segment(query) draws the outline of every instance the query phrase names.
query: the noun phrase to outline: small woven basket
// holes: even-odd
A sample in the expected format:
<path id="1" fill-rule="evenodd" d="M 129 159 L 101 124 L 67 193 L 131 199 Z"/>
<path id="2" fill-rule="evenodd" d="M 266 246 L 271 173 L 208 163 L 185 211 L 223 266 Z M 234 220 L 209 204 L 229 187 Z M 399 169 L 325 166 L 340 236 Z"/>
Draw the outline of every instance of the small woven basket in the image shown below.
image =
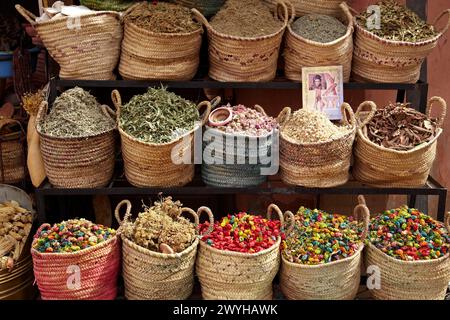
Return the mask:
<path id="1" fill-rule="evenodd" d="M 25 139 L 25 133 L 21 123 L 19 121 L 12 119 L 0 119 L 0 131 L 5 125 L 14 124 L 18 124 L 21 131 L 0 135 L 0 183 L 12 184 L 21 182 L 25 179 L 26 169 L 26 164 L 25 147 L 24 143 Z"/>
<path id="2" fill-rule="evenodd" d="M 202 117 L 201 123 L 195 125 L 193 129 L 179 137 L 175 140 L 167 143 L 154 143 L 142 142 L 123 131 L 119 124 L 118 129 L 121 137 L 122 153 L 124 164 L 125 175 L 128 181 L 133 185 L 137 187 L 172 187 L 185 185 L 193 179 L 194 175 L 194 165 L 193 160 L 189 163 L 174 163 L 172 156 L 172 152 L 179 162 L 188 156 L 192 160 L 194 147 L 194 133 L 206 123 L 211 109 L 211 105 L 209 101 L 203 101 L 198 106 L 199 109 L 206 105 L 206 110 Z M 117 118 L 119 123 L 122 104 L 120 94 L 117 90 L 113 90 L 111 96 L 117 111 Z"/>
<path id="3" fill-rule="evenodd" d="M 119 60 L 120 48 L 123 33 L 119 13 L 108 11 L 97 12 L 74 18 L 67 17 L 40 23 L 35 22 L 36 16 L 19 5 L 16 5 L 16 10 L 34 27 L 47 50 L 52 57 L 60 65 L 60 71 L 59 76 L 64 79 L 103 80 L 111 80 L 115 79 L 113 72 Z"/>
<path id="4" fill-rule="evenodd" d="M 117 282 L 120 266 L 120 248 L 118 235 L 117 235 L 95 246 L 75 252 L 67 253 L 42 253 L 32 248 L 31 252 L 33 259 L 33 265 L 35 278 L 43 300 L 111 300 L 116 298 L 117 292 Z M 75 273 L 79 267 L 79 287 L 70 281 L 70 276 L 77 278 Z M 37 241 L 38 236 L 43 228 L 51 225 L 43 224 L 36 233 L 34 241 Z"/>
<path id="5" fill-rule="evenodd" d="M 245 253 L 222 250 L 217 249 L 210 246 L 201 240 L 196 265 L 196 270 L 201 286 L 203 299 L 212 300 L 269 300 L 273 297 L 272 282 L 278 272 L 280 260 L 280 249 L 281 239 L 280 236 L 272 247 L 256 253 Z M 277 213 L 282 225 L 284 225 L 283 215 L 280 210 L 276 205 L 272 204 L 268 207 L 268 218 L 270 218 L 273 210 Z"/>
<path id="6" fill-rule="evenodd" d="M 365 263 L 366 266 L 377 266 L 380 271 L 380 288 L 375 288 L 369 291 L 375 299 L 386 300 L 444 300 L 450 280 L 450 252 L 438 259 L 414 261 L 407 261 L 399 260 L 389 256 L 373 245 L 370 242 L 366 248 Z M 445 226 L 450 233 L 450 213 L 447 213 L 445 219 Z"/>
<path id="7" fill-rule="evenodd" d="M 262 82 L 271 80 L 275 77 L 280 46 L 283 36 L 286 27 L 289 19 L 287 6 L 282 2 L 277 2 L 277 13 L 279 8 L 283 9 L 283 27 L 278 31 L 269 35 L 258 37 L 240 37 L 223 34 L 215 30 L 204 16 L 197 9 L 192 9 L 194 14 L 205 26 L 208 32 L 209 72 L 210 77 L 218 81 L 236 81 L 240 82 L 251 81 Z"/>
<path id="8" fill-rule="evenodd" d="M 285 67 L 285 74 L 288 79 L 298 81 L 302 81 L 302 67 L 328 66 L 335 65 L 341 65 L 343 68 L 343 78 L 345 82 L 349 81 L 351 69 L 351 64 L 353 52 L 353 18 L 346 3 L 342 2 L 340 7 L 344 14 L 347 25 L 347 30 L 345 35 L 331 42 L 325 43 L 318 42 L 307 39 L 295 33 L 292 29 L 293 17 L 287 27 L 284 53 Z"/>
<path id="9" fill-rule="evenodd" d="M 361 237 L 361 243 L 359 249 L 351 256 L 340 260 L 318 265 L 306 265 L 290 262 L 282 255 L 280 277 L 280 287 L 283 293 L 288 299 L 295 300 L 302 300 L 307 299 L 316 300 L 320 299 L 335 300 L 345 300 L 354 299 L 359 289 L 364 241 L 367 235 L 370 216 L 369 211 L 363 200 L 354 209 L 354 217 L 363 221 L 364 225 L 364 231 Z M 294 217 L 291 212 L 286 212 L 284 219 L 294 221 Z"/>
<path id="10" fill-rule="evenodd" d="M 352 152 L 352 148 L 356 132 L 356 123 L 355 116 L 350 106 L 345 102 L 341 107 L 343 118 L 343 124 L 351 124 L 351 130 L 335 139 L 323 142 L 313 143 L 299 143 L 290 138 L 286 137 L 283 133 L 283 124 L 287 122 L 291 116 L 291 109 L 288 107 L 284 108 L 278 117 L 278 121 L 281 127 L 280 132 L 280 164 L 281 178 L 286 184 L 310 187 L 318 187 L 322 188 L 338 186 L 346 183 L 349 178 L 349 170 Z M 347 111 L 351 117 L 348 121 L 346 113 Z"/>
<path id="11" fill-rule="evenodd" d="M 196 73 L 199 63 L 200 51 L 203 29 L 200 27 L 195 31 L 187 33 L 158 33 L 139 27 L 126 19 L 126 15 L 135 9 L 140 6 L 148 6 L 149 4 L 145 2 L 141 2 L 129 8 L 124 14 L 124 38 L 122 44 L 121 57 L 119 67 L 119 72 L 124 79 L 188 81 L 192 79 Z"/>
<path id="12" fill-rule="evenodd" d="M 450 26 L 450 9 L 440 14 L 435 21 L 434 26 L 444 16 L 448 14 L 449 18 L 447 23 L 443 30 L 434 37 L 427 40 L 414 43 L 410 42 L 387 40 L 380 37 L 365 29 L 354 20 L 355 28 L 355 37 L 352 72 L 354 79 L 358 81 L 389 83 L 414 83 L 419 80 L 421 67 L 422 63 L 428 55 L 437 45 L 439 40 L 446 32 Z"/>
<path id="13" fill-rule="evenodd" d="M 55 137 L 41 132 L 40 127 L 40 123 L 47 114 L 48 104 L 44 101 L 41 105 L 36 118 L 36 129 L 40 137 L 40 146 L 46 174 L 50 182 L 54 187 L 61 188 L 93 188 L 106 186 L 110 181 L 114 172 L 115 156 L 115 128 L 110 130 L 93 136 L 74 138 L 67 138 Z M 102 106 L 104 113 L 110 117 L 114 118 L 114 112 L 108 106 Z"/>
<path id="14" fill-rule="evenodd" d="M 123 257 L 122 270 L 125 286 L 125 297 L 130 300 L 183 300 L 188 298 L 192 293 L 194 282 L 194 267 L 199 240 L 197 237 L 193 244 L 182 252 L 171 254 L 155 252 L 140 246 L 122 235 L 122 253 Z M 127 200 L 123 200 L 116 206 L 115 215 L 117 220 L 121 226 L 130 219 L 131 203 Z M 182 208 L 182 211 L 190 213 L 194 218 L 197 227 L 199 219 L 197 214 L 191 208 Z M 206 212 L 211 223 L 214 219 L 210 210 L 205 207 L 200 207 L 197 213 Z M 123 220 L 120 219 L 119 210 L 124 204 L 127 206 L 126 213 Z"/>
<path id="15" fill-rule="evenodd" d="M 93 10 L 104 11 L 124 11 L 131 6 L 135 2 L 128 0 L 80 0 L 80 4 L 85 6 Z"/>
<path id="16" fill-rule="evenodd" d="M 354 149 L 354 155 L 353 174 L 354 178 L 368 185 L 380 187 L 415 187 L 424 186 L 427 180 L 436 155 L 437 141 L 442 132 L 442 126 L 445 118 L 447 106 L 445 101 L 439 97 L 432 97 L 428 102 L 426 114 L 431 117 L 432 108 L 434 103 L 438 103 L 442 109 L 441 113 L 438 119 L 436 136 L 430 141 L 407 151 L 399 151 L 386 148 L 378 145 L 369 140 L 364 133 L 367 124 L 372 118 L 377 108 L 374 102 L 368 101 L 361 104 L 357 111 L 356 116 L 360 124 L 357 132 L 356 145 Z M 366 107 L 370 107 L 371 111 L 368 113 L 362 110 Z"/>
<path id="17" fill-rule="evenodd" d="M 336 17 L 340 17 L 342 13 L 340 6 L 343 0 L 312 0 L 314 1 L 308 0 L 288 0 L 293 6 L 295 10 L 295 16 L 302 16 L 308 14 L 321 14 L 330 15 Z M 277 0 L 264 0 L 270 3 L 275 3 Z"/>

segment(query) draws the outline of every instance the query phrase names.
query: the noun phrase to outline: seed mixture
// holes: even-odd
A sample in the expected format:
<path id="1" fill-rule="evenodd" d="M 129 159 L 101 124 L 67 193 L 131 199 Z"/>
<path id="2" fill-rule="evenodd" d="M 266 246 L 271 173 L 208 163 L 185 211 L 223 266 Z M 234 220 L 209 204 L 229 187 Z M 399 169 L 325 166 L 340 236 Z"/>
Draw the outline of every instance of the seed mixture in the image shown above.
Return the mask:
<path id="1" fill-rule="evenodd" d="M 318 14 L 308 14 L 310 15 L 305 15 L 297 19 L 291 26 L 292 30 L 297 34 L 301 36 L 306 39 L 318 42 L 325 43 L 331 42 L 345 35 L 347 30 L 347 27 L 337 19 L 331 16 Z"/>

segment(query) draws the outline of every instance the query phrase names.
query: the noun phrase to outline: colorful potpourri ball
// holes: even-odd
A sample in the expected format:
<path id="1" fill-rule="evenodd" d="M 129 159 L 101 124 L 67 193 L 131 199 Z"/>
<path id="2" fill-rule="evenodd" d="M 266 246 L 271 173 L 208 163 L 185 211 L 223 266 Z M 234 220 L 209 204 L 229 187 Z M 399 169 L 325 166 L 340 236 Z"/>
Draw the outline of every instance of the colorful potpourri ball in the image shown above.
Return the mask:
<path id="1" fill-rule="evenodd" d="M 278 237 L 284 238 L 284 234 L 280 229 L 280 221 L 276 220 L 269 220 L 260 216 L 248 214 L 243 212 L 233 215 L 229 215 L 214 223 L 213 231 L 209 234 L 204 235 L 201 239 L 207 244 L 216 249 L 247 253 L 256 253 L 273 246 L 277 241 Z M 200 225 L 200 234 L 206 233 L 210 225 L 208 221 Z"/>
<path id="2" fill-rule="evenodd" d="M 282 255 L 290 262 L 309 265 L 315 265 L 327 263 L 344 259 L 350 257 L 356 253 L 363 244 L 361 237 L 364 229 L 363 224 L 355 220 L 353 216 L 348 216 L 336 214 L 330 214 L 322 210 L 300 207 L 295 217 L 295 224 L 292 231 L 283 242 L 282 247 Z"/>
<path id="3" fill-rule="evenodd" d="M 95 224 L 88 220 L 82 218 L 80 219 L 72 219 L 55 224 L 52 226 L 49 225 L 44 227 L 35 237 L 36 239 L 33 244 L 33 248 L 39 252 L 46 253 L 66 253 L 79 251 L 99 244 L 115 236 L 116 234 L 116 230 L 99 224 Z"/>
<path id="4" fill-rule="evenodd" d="M 397 259 L 406 261 L 427 260 L 436 259 L 444 256 L 449 252 L 450 244 L 450 237 L 443 223 L 436 221 L 429 216 L 416 209 L 403 206 L 403 207 L 386 211 L 371 220 L 368 239 L 373 245 L 388 255 Z"/>

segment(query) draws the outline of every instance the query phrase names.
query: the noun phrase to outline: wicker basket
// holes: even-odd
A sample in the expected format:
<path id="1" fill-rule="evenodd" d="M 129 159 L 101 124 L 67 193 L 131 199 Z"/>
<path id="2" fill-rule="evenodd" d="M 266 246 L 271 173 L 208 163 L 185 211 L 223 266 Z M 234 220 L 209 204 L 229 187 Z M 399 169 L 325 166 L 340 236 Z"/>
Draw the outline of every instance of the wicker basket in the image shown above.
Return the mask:
<path id="1" fill-rule="evenodd" d="M 217 249 L 210 246 L 203 241 L 200 241 L 199 251 L 196 266 L 196 270 L 201 286 L 203 299 L 219 300 L 268 300 L 272 299 L 272 282 L 278 272 L 280 260 L 280 248 L 281 240 L 280 236 L 272 247 L 256 253 L 245 253 L 222 250 Z M 280 210 L 276 205 L 272 204 L 268 208 L 268 219 L 272 214 L 272 210 L 277 213 L 282 225 L 284 225 L 284 220 L 283 215 Z"/>
<path id="2" fill-rule="evenodd" d="M 437 45 L 439 40 L 448 29 L 450 25 L 450 17 L 446 26 L 438 35 L 431 39 L 414 43 L 401 41 L 387 40 L 377 36 L 371 32 L 366 30 L 355 21 L 355 40 L 352 73 L 355 80 L 360 81 L 390 83 L 414 83 L 418 81 L 422 63 L 427 56 Z M 435 24 L 446 14 L 450 14 L 450 9 L 445 11 L 436 19 Z"/>
<path id="3" fill-rule="evenodd" d="M 31 250 L 33 261 L 35 279 L 39 288 L 42 300 L 111 300 L 116 298 L 117 290 L 117 282 L 120 266 L 120 248 L 118 235 L 110 239 L 94 246 L 76 252 L 66 253 L 41 253 L 33 248 Z M 80 283 L 80 288 L 70 286 L 70 276 L 75 274 L 71 270 L 76 270 L 73 266 L 79 267 Z M 35 236 L 35 241 L 43 228 L 51 225 L 43 224 L 38 230 Z"/>
<path id="4" fill-rule="evenodd" d="M 80 4 L 85 6 L 93 10 L 106 11 L 124 11 L 131 6 L 135 2 L 128 0 L 80 0 Z"/>
<path id="5" fill-rule="evenodd" d="M 12 119 L 0 119 L 0 130 L 6 125 L 15 124 L 19 124 L 20 131 L 7 134 L 0 135 L 0 183 L 9 183 L 13 184 L 21 182 L 25 179 L 26 168 L 26 161 L 24 141 L 26 136 L 21 123 L 19 121 Z"/>
<path id="6" fill-rule="evenodd" d="M 119 67 L 119 72 L 124 79 L 188 81 L 192 79 L 196 73 L 199 64 L 200 50 L 203 30 L 201 27 L 195 31 L 187 33 L 156 33 L 146 29 L 139 27 L 126 19 L 126 15 L 137 7 L 142 6 L 148 6 L 147 2 L 141 2 L 131 7 L 125 12 L 124 25 L 124 36 Z"/>
<path id="7" fill-rule="evenodd" d="M 343 65 L 343 80 L 348 83 L 350 77 L 352 56 L 353 52 L 353 18 L 345 1 L 340 6 L 345 16 L 348 27 L 345 35 L 329 43 L 322 43 L 306 39 L 294 32 L 291 26 L 294 19 L 288 24 L 287 29 L 284 52 L 285 68 L 285 74 L 288 79 L 298 81 L 302 81 L 302 67 L 328 66 L 333 65 Z"/>
<path id="8" fill-rule="evenodd" d="M 366 266 L 377 266 L 380 271 L 380 288 L 370 290 L 371 294 L 375 299 L 386 300 L 444 300 L 450 280 L 450 252 L 440 258 L 431 260 L 409 261 L 399 260 L 389 256 L 373 245 L 370 242 L 366 248 L 365 263 Z M 450 213 L 446 213 L 445 225 L 450 233 Z"/>
<path id="9" fill-rule="evenodd" d="M 345 134 L 335 139 L 323 142 L 313 143 L 299 143 L 283 135 L 283 124 L 287 122 L 291 116 L 291 109 L 288 107 L 283 110 L 278 117 L 279 122 L 281 127 L 280 132 L 280 166 L 281 178 L 286 184 L 310 187 L 319 187 L 323 188 L 336 186 L 344 184 L 348 181 L 350 164 L 352 152 L 352 148 L 356 132 L 356 123 L 355 116 L 350 106 L 345 102 L 341 108 L 343 116 L 343 123 L 352 125 L 352 129 Z M 347 121 L 346 110 L 350 116 L 350 120 Z"/>
<path id="10" fill-rule="evenodd" d="M 289 0 L 293 6 L 295 10 L 295 16 L 302 16 L 308 14 L 322 14 L 329 15 L 337 17 L 341 16 L 342 12 L 339 6 L 342 2 L 342 0 L 312 0 L 314 1 L 308 0 Z M 275 3 L 277 0 L 264 0 L 270 3 Z"/>
<path id="11" fill-rule="evenodd" d="M 142 142 L 123 131 L 119 124 L 118 129 L 121 137 L 122 153 L 124 164 L 125 175 L 128 181 L 133 185 L 137 187 L 172 187 L 185 185 L 193 179 L 194 175 L 194 164 L 192 160 L 190 163 L 174 163 L 172 156 L 173 149 L 176 152 L 177 161 L 182 160 L 191 154 L 191 161 L 194 148 L 194 133 L 206 123 L 211 109 L 211 104 L 207 101 L 203 101 L 198 106 L 199 109 L 206 105 L 206 110 L 200 123 L 196 125 L 192 130 L 179 137 L 175 140 L 167 143 L 154 143 Z M 122 105 L 120 94 L 117 90 L 114 90 L 111 95 L 117 110 L 117 119 L 120 119 L 120 112 Z"/>
<path id="12" fill-rule="evenodd" d="M 437 141 L 442 132 L 442 127 L 446 112 L 446 102 L 441 98 L 437 97 L 433 97 L 428 101 L 427 112 L 427 116 L 431 114 L 432 107 L 434 103 L 438 103 L 442 106 L 442 111 L 438 121 L 438 128 L 435 137 L 429 142 L 407 151 L 400 151 L 389 149 L 371 142 L 363 132 L 367 123 L 372 119 L 376 109 L 375 103 L 369 101 L 364 103 L 359 106 L 356 116 L 360 123 L 357 133 L 356 145 L 354 149 L 354 155 L 353 176 L 358 180 L 366 184 L 379 187 L 417 187 L 425 185 L 427 180 L 436 155 Z M 363 109 L 368 106 L 371 108 L 370 113 L 364 112 Z"/>
<path id="13" fill-rule="evenodd" d="M 283 20 L 284 24 L 280 30 L 273 34 L 259 37 L 240 37 L 223 34 L 217 31 L 211 26 L 206 18 L 197 9 L 192 9 L 196 18 L 204 24 L 208 32 L 209 72 L 209 76 L 218 81 L 237 81 L 241 82 L 250 81 L 260 82 L 273 80 L 276 73 L 279 51 L 283 35 L 289 19 L 287 6 L 282 2 L 278 2 L 277 8 L 283 8 Z"/>
<path id="14" fill-rule="evenodd" d="M 225 2 L 225 0 L 171 0 L 174 2 L 181 5 L 191 8 L 195 8 L 201 12 L 204 15 L 208 17 L 213 15 L 216 14 Z"/>
<path id="15" fill-rule="evenodd" d="M 122 235 L 122 246 L 123 260 L 122 270 L 125 286 L 125 298 L 132 300 L 142 300 L 146 299 L 157 300 L 180 300 L 187 299 L 192 293 L 194 282 L 194 267 L 197 251 L 198 237 L 190 247 L 181 252 L 168 254 L 151 251 L 136 244 L 132 241 Z M 127 200 L 123 200 L 117 206 L 115 212 L 116 218 L 120 225 L 129 220 L 131 215 L 131 203 Z M 184 208 L 181 210 L 191 214 L 194 217 L 196 226 L 199 220 L 198 215 L 192 209 Z M 213 222 L 213 217 L 211 211 L 205 207 L 200 207 L 198 213 L 205 212 L 209 215 L 210 222 Z M 120 219 L 119 210 L 124 204 L 127 206 L 126 213 L 123 220 Z"/>
<path id="16" fill-rule="evenodd" d="M 43 102 L 40 107 L 36 120 L 36 128 L 40 138 L 40 145 L 46 174 L 50 182 L 54 187 L 61 188 L 90 188 L 103 187 L 107 185 L 111 179 L 114 171 L 115 157 L 115 128 L 93 136 L 76 138 L 65 138 L 55 137 L 41 132 L 39 124 L 46 115 L 48 106 L 47 102 Z M 104 112 L 112 117 L 113 111 L 104 105 Z"/>
<path id="17" fill-rule="evenodd" d="M 123 31 L 122 30 L 119 13 L 107 11 L 97 12 L 70 19 L 68 17 L 41 23 L 35 23 L 36 16 L 19 5 L 15 5 L 17 10 L 36 30 L 40 38 L 51 56 L 60 66 L 60 71 L 59 76 L 64 79 L 111 80 L 115 78 L 113 72 L 118 62 Z"/>
<path id="18" fill-rule="evenodd" d="M 370 216 L 369 211 L 365 204 L 361 203 L 354 208 L 354 217 L 363 221 L 364 225 L 364 231 L 361 237 L 362 242 L 358 250 L 351 256 L 344 259 L 323 264 L 315 265 L 304 265 L 290 262 L 282 255 L 280 277 L 280 287 L 283 293 L 288 299 L 297 300 L 309 299 L 316 300 L 320 299 L 335 300 L 343 300 L 354 299 L 359 289 L 362 260 L 362 254 L 364 246 L 364 241 L 367 235 Z M 289 211 L 285 217 L 289 217 L 293 222 L 294 216 Z"/>

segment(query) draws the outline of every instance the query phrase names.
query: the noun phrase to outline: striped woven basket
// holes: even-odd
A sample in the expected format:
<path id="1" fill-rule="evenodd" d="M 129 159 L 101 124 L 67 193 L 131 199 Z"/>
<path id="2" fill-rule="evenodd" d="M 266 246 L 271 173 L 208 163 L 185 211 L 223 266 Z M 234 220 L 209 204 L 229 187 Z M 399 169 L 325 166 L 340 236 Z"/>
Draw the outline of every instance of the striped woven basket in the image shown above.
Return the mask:
<path id="1" fill-rule="evenodd" d="M 344 259 L 323 264 L 313 265 L 306 265 L 289 262 L 282 253 L 280 279 L 280 287 L 283 293 L 288 299 L 295 300 L 302 300 L 306 299 L 315 300 L 323 299 L 330 300 L 345 300 L 354 299 L 359 289 L 364 241 L 367 236 L 370 214 L 364 200 L 360 200 L 360 203 L 355 207 L 354 212 L 355 218 L 361 220 L 364 224 L 364 231 L 361 237 L 361 242 L 357 251 L 351 256 Z M 294 222 L 294 217 L 291 212 L 287 212 L 284 217 Z"/>
<path id="2" fill-rule="evenodd" d="M 126 15 L 141 6 L 148 6 L 148 2 L 141 2 L 129 8 L 124 14 L 124 36 L 119 67 L 119 72 L 124 79 L 153 80 L 173 80 L 184 81 L 191 80 L 196 73 L 199 63 L 200 51 L 203 29 L 200 27 L 195 31 L 187 33 L 158 33 L 142 28 L 127 20 Z"/>
<path id="3" fill-rule="evenodd" d="M 39 123 L 43 120 L 47 113 L 48 104 L 44 101 L 41 105 L 36 118 L 36 129 L 40 137 L 40 146 L 46 174 L 50 182 L 54 187 L 61 188 L 90 188 L 103 187 L 107 185 L 111 179 L 114 172 L 115 156 L 115 143 L 116 137 L 115 128 L 105 132 L 92 136 L 76 138 L 65 138 L 55 137 L 41 132 Z M 104 113 L 110 117 L 114 118 L 114 112 L 108 106 L 102 106 Z"/>
<path id="4" fill-rule="evenodd" d="M 294 19 L 291 20 L 287 27 L 284 52 L 285 68 L 285 74 L 288 79 L 298 81 L 302 81 L 302 67 L 328 66 L 333 65 L 341 65 L 343 68 L 343 78 L 345 82 L 349 81 L 351 70 L 351 64 L 353 52 L 353 17 L 350 12 L 349 8 L 345 2 L 339 4 L 342 11 L 347 25 L 347 30 L 345 35 L 329 43 L 323 43 L 310 40 L 303 37 L 297 34 L 293 31 L 291 26 Z"/>
<path id="5" fill-rule="evenodd" d="M 372 244 L 370 242 L 366 248 L 365 263 L 366 266 L 377 266 L 380 271 L 380 287 L 370 290 L 371 295 L 376 299 L 383 300 L 444 300 L 450 280 L 450 252 L 438 259 L 414 261 L 407 261 L 399 260 L 389 256 Z M 445 226 L 450 233 L 450 213 L 446 213 Z"/>
<path id="6" fill-rule="evenodd" d="M 194 282 L 194 267 L 199 239 L 196 238 L 192 245 L 183 251 L 178 253 L 165 253 L 155 252 L 140 246 L 122 235 L 122 253 L 123 257 L 122 270 L 125 286 L 125 297 L 130 300 L 180 300 L 187 299 L 192 293 Z M 131 203 L 127 200 L 123 200 L 116 206 L 115 215 L 117 220 L 121 226 L 130 219 L 131 213 Z M 208 215 L 211 223 L 214 219 L 210 210 L 204 206 L 198 209 L 198 215 L 205 211 Z M 182 211 L 190 213 L 194 218 L 196 226 L 199 220 L 197 213 L 189 208 L 183 208 Z M 123 220 L 120 219 L 119 209 L 124 205 L 128 206 Z"/>
<path id="7" fill-rule="evenodd" d="M 85 6 L 93 10 L 106 11 L 124 11 L 130 7 L 134 3 L 133 1 L 121 0 L 80 0 L 80 4 Z"/>
<path id="8" fill-rule="evenodd" d="M 203 101 L 198 106 L 199 109 L 206 105 L 206 110 L 203 115 L 200 123 L 194 126 L 192 130 L 172 141 L 167 143 L 153 143 L 143 142 L 133 137 L 124 131 L 118 125 L 118 129 L 121 137 L 122 153 L 124 164 L 125 175 L 128 181 L 133 185 L 137 187 L 166 187 L 183 186 L 190 182 L 194 176 L 194 164 L 192 160 L 190 163 L 174 163 L 171 152 L 175 149 L 177 158 L 180 162 L 188 156 L 193 158 L 194 142 L 194 133 L 206 123 L 211 109 L 211 104 L 207 101 Z M 122 105 L 120 94 L 117 90 L 113 90 L 111 96 L 117 111 L 117 119 L 120 119 L 120 113 Z"/>
<path id="9" fill-rule="evenodd" d="M 308 0 L 288 0 L 293 6 L 295 10 L 295 16 L 302 16 L 308 14 L 322 14 L 329 15 L 337 17 L 340 17 L 342 14 L 340 7 L 342 0 L 312 0 L 314 1 Z M 270 3 L 275 3 L 277 0 L 264 0 Z"/>
<path id="10" fill-rule="evenodd" d="M 361 104 L 357 111 L 356 116 L 360 124 L 357 133 L 356 145 L 354 149 L 354 154 L 353 177 L 366 184 L 379 187 L 415 187 L 424 186 L 427 180 L 436 155 L 437 141 L 443 130 L 442 127 L 445 118 L 447 106 L 445 101 L 439 97 L 432 97 L 428 102 L 426 114 L 431 117 L 432 108 L 434 103 L 438 103 L 442 108 L 441 113 L 438 119 L 436 135 L 432 140 L 407 151 L 399 151 L 386 148 L 378 145 L 369 140 L 364 132 L 367 124 L 372 118 L 377 107 L 373 102 L 368 101 Z M 370 107 L 370 113 L 363 111 L 365 107 Z"/>
<path id="11" fill-rule="evenodd" d="M 16 5 L 16 9 L 35 29 L 47 50 L 52 57 L 60 66 L 60 71 L 59 76 L 64 79 L 110 80 L 115 79 L 113 72 L 119 60 L 120 46 L 123 34 L 119 13 L 108 11 L 97 12 L 90 14 L 83 15 L 76 19 L 67 17 L 40 23 L 35 22 L 36 16 L 19 5 Z"/>
<path id="12" fill-rule="evenodd" d="M 24 180 L 26 171 L 25 168 L 26 161 L 24 141 L 25 141 L 25 133 L 21 123 L 19 121 L 12 119 L 0 119 L 0 131 L 4 126 L 17 124 L 21 131 L 14 132 L 7 134 L 0 135 L 0 183 L 12 183 L 10 184 L 18 183 Z"/>
<path id="13" fill-rule="evenodd" d="M 428 55 L 437 45 L 439 40 L 446 32 L 450 26 L 450 9 L 440 14 L 435 21 L 434 26 L 445 14 L 449 15 L 449 19 L 444 29 L 431 39 L 414 43 L 410 42 L 387 40 L 380 37 L 365 29 L 357 23 L 355 18 L 355 37 L 352 72 L 354 79 L 358 81 L 389 83 L 414 83 L 419 80 L 421 67 L 422 63 Z"/>
<path id="14" fill-rule="evenodd" d="M 221 33 L 215 30 L 204 16 L 197 9 L 192 10 L 197 19 L 203 23 L 207 30 L 208 34 L 209 70 L 209 76 L 218 81 L 254 81 L 258 82 L 269 81 L 275 77 L 280 46 L 283 36 L 286 27 L 289 19 L 287 6 L 282 2 L 277 2 L 277 8 L 283 8 L 283 25 L 279 31 L 269 35 L 258 37 L 241 37 L 233 36 Z"/>

